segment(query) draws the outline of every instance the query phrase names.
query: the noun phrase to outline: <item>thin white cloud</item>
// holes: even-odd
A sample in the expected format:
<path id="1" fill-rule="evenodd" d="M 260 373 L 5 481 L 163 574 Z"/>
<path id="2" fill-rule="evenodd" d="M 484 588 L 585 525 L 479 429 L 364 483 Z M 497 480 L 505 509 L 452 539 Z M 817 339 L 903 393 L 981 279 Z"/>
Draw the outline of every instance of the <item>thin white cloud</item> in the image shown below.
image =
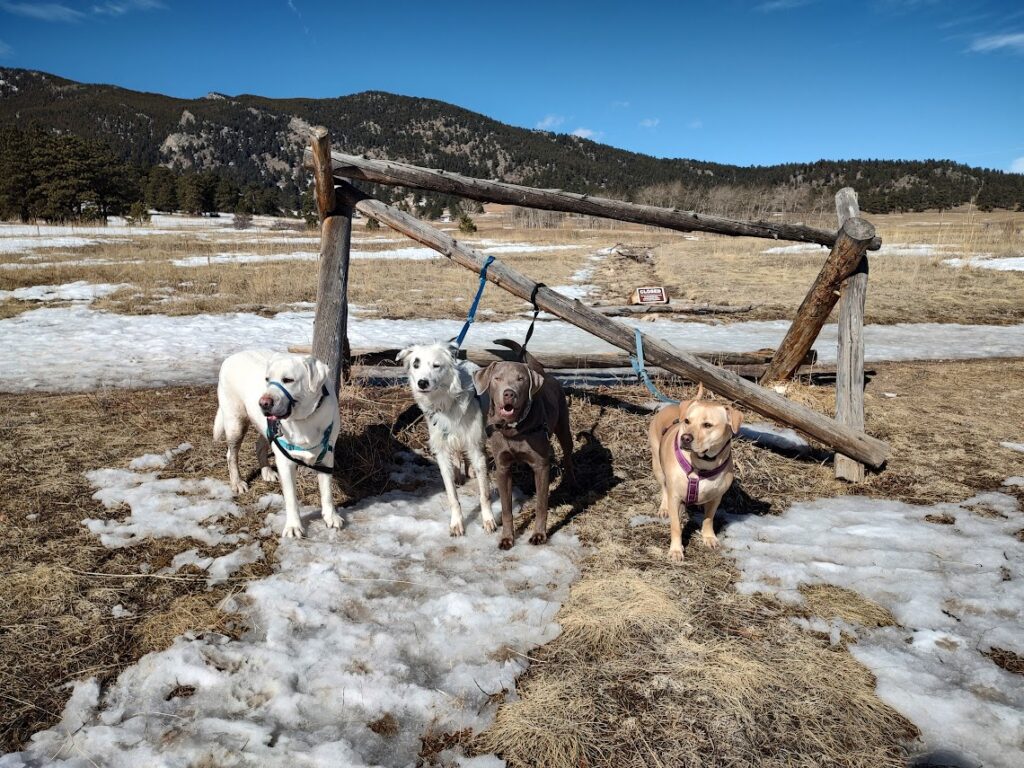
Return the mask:
<path id="1" fill-rule="evenodd" d="M 559 115 L 549 114 L 537 123 L 535 127 L 540 130 L 551 131 L 560 126 L 565 122 L 565 118 Z"/>
<path id="2" fill-rule="evenodd" d="M 601 133 L 585 127 L 579 127 L 570 133 L 573 136 L 586 139 L 594 139 L 600 136 Z"/>
<path id="3" fill-rule="evenodd" d="M 118 17 L 135 10 L 149 10 L 162 9 L 166 7 L 160 0 L 110 0 L 107 2 L 99 3 L 92 6 L 92 12 L 97 15 L 104 15 Z"/>
<path id="4" fill-rule="evenodd" d="M 1024 33 L 1011 33 L 1009 34 L 991 35 L 975 39 L 970 45 L 969 50 L 973 52 L 990 52 L 1005 49 L 1018 53 L 1024 53 Z"/>
<path id="5" fill-rule="evenodd" d="M 816 2 L 816 0 L 769 0 L 756 6 L 757 10 L 763 13 L 770 13 L 795 9 Z"/>
<path id="6" fill-rule="evenodd" d="M 645 118 L 638 123 L 639 127 L 651 129 L 656 128 L 660 123 L 660 118 Z"/>
<path id="7" fill-rule="evenodd" d="M 85 17 L 84 13 L 78 10 L 59 3 L 9 2 L 0 2 L 0 9 L 12 14 L 43 21 L 60 22 L 76 22 Z"/>
<path id="8" fill-rule="evenodd" d="M 702 128 L 703 124 L 702 120 L 698 119 L 692 119 L 688 124 L 688 128 L 695 130 Z"/>
<path id="9" fill-rule="evenodd" d="M 625 109 L 630 107 L 631 105 L 630 101 L 623 100 L 621 101 L 612 101 L 610 105 L 612 108 L 621 109 Z"/>
<path id="10" fill-rule="evenodd" d="M 1014 159 L 1012 162 L 1009 169 L 1012 173 L 1024 174 L 1024 156 Z"/>

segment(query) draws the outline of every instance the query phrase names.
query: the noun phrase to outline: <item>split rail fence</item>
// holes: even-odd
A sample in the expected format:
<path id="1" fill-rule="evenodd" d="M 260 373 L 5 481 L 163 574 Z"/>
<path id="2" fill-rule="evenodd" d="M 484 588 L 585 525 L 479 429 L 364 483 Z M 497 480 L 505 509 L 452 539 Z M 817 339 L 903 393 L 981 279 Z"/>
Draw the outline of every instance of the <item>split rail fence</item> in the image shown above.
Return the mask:
<path id="1" fill-rule="evenodd" d="M 555 190 L 545 190 L 331 151 L 327 129 L 317 128 L 305 157 L 313 172 L 321 227 L 321 242 L 313 353 L 329 365 L 334 382 L 342 382 L 351 358 L 347 337 L 347 295 L 349 256 L 353 210 L 373 218 L 478 274 L 486 261 L 478 252 L 410 215 L 365 194 L 349 182 L 355 180 L 449 194 L 474 200 L 594 216 L 688 232 L 696 231 L 822 244 L 831 248 L 821 270 L 798 309 L 787 334 L 767 364 L 758 383 L 643 333 L 646 360 L 652 365 L 692 381 L 703 383 L 709 390 L 807 434 L 836 452 L 835 476 L 854 482 L 864 478 L 864 465 L 881 469 L 889 454 L 889 444 L 864 433 L 864 374 L 863 323 L 867 278 L 867 252 L 882 246 L 872 225 L 860 217 L 855 191 L 846 187 L 836 195 L 838 227 L 836 232 L 780 222 L 744 221 Z M 494 260 L 487 270 L 486 280 L 627 352 L 634 352 L 634 329 L 609 317 L 598 309 L 569 298 Z M 828 418 L 784 397 L 771 385 L 792 378 L 805 363 L 824 324 L 837 302 L 840 308 L 836 419 Z"/>

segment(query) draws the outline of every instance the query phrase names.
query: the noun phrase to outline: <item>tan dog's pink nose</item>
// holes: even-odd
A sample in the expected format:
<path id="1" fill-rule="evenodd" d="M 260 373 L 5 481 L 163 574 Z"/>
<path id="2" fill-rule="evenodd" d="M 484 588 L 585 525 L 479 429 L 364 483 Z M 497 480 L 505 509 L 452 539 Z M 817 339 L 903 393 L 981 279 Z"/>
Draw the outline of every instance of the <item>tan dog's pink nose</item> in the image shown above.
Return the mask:
<path id="1" fill-rule="evenodd" d="M 265 413 L 269 412 L 273 407 L 273 400 L 269 395 L 265 395 L 260 397 L 258 403 L 261 410 Z"/>

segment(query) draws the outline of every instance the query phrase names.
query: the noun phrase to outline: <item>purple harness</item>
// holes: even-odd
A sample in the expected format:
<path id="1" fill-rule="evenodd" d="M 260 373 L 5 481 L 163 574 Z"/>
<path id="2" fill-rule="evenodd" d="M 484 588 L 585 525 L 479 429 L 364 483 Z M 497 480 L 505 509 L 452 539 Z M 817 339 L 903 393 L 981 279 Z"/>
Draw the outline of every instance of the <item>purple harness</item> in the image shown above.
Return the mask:
<path id="1" fill-rule="evenodd" d="M 701 479 L 711 479 L 723 473 L 729 466 L 731 462 L 731 454 L 724 463 L 712 470 L 695 469 L 685 456 L 679 445 L 678 440 L 673 439 L 675 455 L 679 464 L 686 474 L 687 478 L 687 489 L 684 503 L 688 506 L 696 505 L 699 491 L 699 483 Z"/>

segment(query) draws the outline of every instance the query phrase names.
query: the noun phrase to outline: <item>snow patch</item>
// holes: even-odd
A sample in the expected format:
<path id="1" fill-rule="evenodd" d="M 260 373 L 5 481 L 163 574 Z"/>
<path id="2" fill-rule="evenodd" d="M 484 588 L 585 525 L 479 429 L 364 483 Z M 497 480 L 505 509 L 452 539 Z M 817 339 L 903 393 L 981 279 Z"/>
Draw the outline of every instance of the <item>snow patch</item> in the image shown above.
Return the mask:
<path id="1" fill-rule="evenodd" d="M 847 497 L 795 504 L 780 517 L 729 516 L 726 540 L 742 571 L 741 593 L 768 592 L 790 602 L 802 602 L 798 585 L 830 584 L 854 590 L 890 610 L 900 626 L 876 628 L 851 627 L 858 641 L 848 649 L 876 675 L 878 695 L 917 724 L 928 749 L 955 748 L 990 766 L 1012 768 L 1024 764 L 1024 690 L 1019 677 L 999 667 L 982 653 L 996 647 L 1024 655 L 1024 544 L 1014 537 L 1024 523 L 1024 517 L 1011 495 L 985 492 L 960 503 L 917 506 L 891 500 Z M 953 518 L 952 525 L 928 521 Z"/>
<path id="2" fill-rule="evenodd" d="M 177 447 L 166 451 L 161 454 L 145 454 L 129 461 L 129 469 L 136 471 L 141 470 L 162 469 L 166 467 L 174 457 L 192 449 L 193 446 L 187 442 L 183 442 Z"/>
<path id="3" fill-rule="evenodd" d="M 26 287 L 7 291 L 0 291 L 0 301 L 7 300 L 34 301 L 38 302 L 61 301 L 90 302 L 96 299 L 110 295 L 123 288 L 130 288 L 131 284 L 90 283 L 86 281 L 78 281 L 59 285 L 42 285 Z"/>
<path id="4" fill-rule="evenodd" d="M 992 258 L 985 258 L 980 255 L 970 257 L 946 259 L 943 263 L 955 268 L 977 268 L 1001 271 L 1024 271 L 1024 256 Z"/>
<path id="5" fill-rule="evenodd" d="M 479 732 L 490 724 L 494 713 L 493 694 L 514 691 L 515 679 L 526 668 L 529 651 L 559 635 L 556 613 L 578 571 L 581 545 L 569 529 L 556 533 L 545 546 L 531 547 L 521 539 L 509 553 L 497 550 L 497 536 L 485 533 L 473 513 L 464 538 L 449 538 L 444 493 L 438 490 L 418 495 L 398 491 L 356 504 L 343 531 L 326 531 L 314 507 L 303 510 L 312 520 L 307 541 L 283 543 L 277 550 L 279 570 L 269 577 L 248 582 L 244 594 L 224 607 L 245 614 L 250 631 L 237 642 L 215 634 L 178 638 L 168 650 L 147 655 L 106 688 L 101 701 L 95 679 L 78 683 L 58 726 L 34 735 L 25 752 L 0 758 L 0 766 L 176 765 L 345 766 L 407 766 L 415 764 L 423 735 L 469 728 Z M 492 755 L 466 760 L 452 749 L 452 762 L 487 768 L 504 764 Z M 398 732 L 379 736 L 369 725 L 389 714 Z M 279 497 L 270 497 L 269 525 L 280 526 Z M 189 697 L 169 695 L 184 685 L 195 688 Z"/>

